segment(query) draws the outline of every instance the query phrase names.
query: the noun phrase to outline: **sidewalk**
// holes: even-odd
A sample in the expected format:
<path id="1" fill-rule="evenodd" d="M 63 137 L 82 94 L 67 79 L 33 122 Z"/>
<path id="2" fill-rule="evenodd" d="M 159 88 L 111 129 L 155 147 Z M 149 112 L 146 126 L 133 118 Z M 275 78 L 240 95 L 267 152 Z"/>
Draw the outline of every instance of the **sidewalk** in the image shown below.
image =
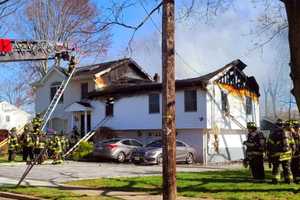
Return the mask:
<path id="1" fill-rule="evenodd" d="M 24 186 L 33 186 L 40 187 L 38 186 L 45 187 L 55 187 L 59 186 L 57 184 L 46 181 L 41 181 L 35 180 L 25 179 L 22 184 Z M 17 185 L 18 181 L 17 179 L 2 177 L 0 177 L 0 186 L 7 185 Z"/>

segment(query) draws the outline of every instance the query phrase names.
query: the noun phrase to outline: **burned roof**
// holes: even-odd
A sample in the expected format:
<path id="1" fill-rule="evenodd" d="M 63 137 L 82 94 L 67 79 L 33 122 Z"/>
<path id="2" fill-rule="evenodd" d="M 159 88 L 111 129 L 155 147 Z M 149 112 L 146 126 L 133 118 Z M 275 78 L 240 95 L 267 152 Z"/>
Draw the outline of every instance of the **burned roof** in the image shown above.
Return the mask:
<path id="1" fill-rule="evenodd" d="M 93 98 L 110 96 L 120 96 L 127 95 L 140 94 L 155 91 L 162 91 L 162 83 L 154 82 L 155 81 L 149 82 L 142 81 L 144 82 L 138 82 L 132 83 L 128 82 L 122 84 L 118 83 L 102 88 L 103 89 L 93 91 L 89 93 L 88 97 L 92 99 Z M 240 60 L 236 60 L 215 71 L 205 75 L 193 78 L 184 79 L 176 80 L 175 84 L 176 90 L 193 87 L 199 87 L 204 90 L 209 82 L 211 80 L 221 73 L 227 70 L 236 67 L 240 72 L 247 66 Z M 246 77 L 247 81 L 247 88 L 253 88 L 253 90 L 259 97 L 259 88 L 257 83 L 254 77 Z M 242 75 L 246 76 L 243 72 Z"/>
<path id="2" fill-rule="evenodd" d="M 75 102 L 85 107 L 90 107 L 91 109 L 92 105 L 91 107 L 90 103 L 79 101 Z"/>
<path id="3" fill-rule="evenodd" d="M 85 66 L 81 67 L 78 67 L 75 72 L 75 76 L 84 75 L 93 75 L 106 70 L 109 69 L 113 69 L 124 66 L 124 65 L 128 65 L 133 66 L 137 73 L 139 73 L 143 77 L 146 79 L 152 80 L 151 76 L 146 73 L 135 61 L 130 58 L 123 58 L 125 59 L 121 59 L 107 62 L 90 65 Z"/>
<path id="4" fill-rule="evenodd" d="M 162 83 L 152 82 L 142 82 L 144 83 L 134 84 L 129 84 L 131 83 L 125 84 L 114 84 L 106 87 L 101 90 L 98 90 L 90 92 L 88 96 L 89 98 L 104 97 L 112 95 L 113 96 L 118 96 L 129 95 L 138 94 L 157 91 L 161 91 L 162 89 Z M 197 86 L 203 88 L 201 89 L 205 89 L 205 85 L 203 85 L 203 82 L 199 81 L 192 81 L 192 82 L 188 80 L 177 80 L 175 84 L 176 89 L 181 89 L 189 87 Z"/>

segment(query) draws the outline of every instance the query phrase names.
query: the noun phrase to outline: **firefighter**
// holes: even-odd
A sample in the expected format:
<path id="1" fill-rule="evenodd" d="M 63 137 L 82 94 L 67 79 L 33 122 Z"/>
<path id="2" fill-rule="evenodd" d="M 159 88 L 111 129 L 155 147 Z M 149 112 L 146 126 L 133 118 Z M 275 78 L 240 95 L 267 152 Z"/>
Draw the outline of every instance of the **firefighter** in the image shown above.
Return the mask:
<path id="1" fill-rule="evenodd" d="M 45 159 L 45 154 L 41 155 L 40 154 L 44 149 L 46 146 L 46 140 L 45 135 L 41 132 L 39 132 L 36 136 L 35 142 L 34 155 L 36 159 L 39 155 L 40 156 L 38 160 L 37 161 L 38 164 L 42 164 Z"/>
<path id="2" fill-rule="evenodd" d="M 66 138 L 63 134 L 63 132 L 60 137 L 60 139 L 62 147 L 62 152 L 64 153 L 68 150 L 69 146 L 69 142 L 68 138 Z"/>
<path id="3" fill-rule="evenodd" d="M 243 144 L 247 146 L 246 153 L 246 159 L 249 163 L 249 164 L 254 181 L 262 182 L 265 178 L 264 167 L 264 153 L 266 144 L 266 140 L 262 132 L 257 131 L 257 127 L 255 123 L 256 122 L 248 122 L 247 125 L 248 132 L 247 139 Z"/>
<path id="4" fill-rule="evenodd" d="M 70 58 L 68 70 L 68 74 L 70 75 L 75 67 L 76 63 L 75 56 L 71 56 Z"/>
<path id="5" fill-rule="evenodd" d="M 290 164 L 294 147 L 294 143 L 293 139 L 289 130 L 288 124 L 284 124 L 282 120 L 278 119 L 276 123 L 277 127 L 270 135 L 268 141 L 267 147 L 267 151 L 269 159 L 269 161 L 272 165 L 272 177 L 273 175 L 272 182 L 273 184 L 277 184 L 280 180 L 280 168 L 279 170 L 280 165 L 282 166 L 285 184 L 286 183 L 290 184 L 292 182 L 293 178 L 291 171 Z"/>
<path id="6" fill-rule="evenodd" d="M 37 113 L 35 118 L 32 119 L 32 126 L 34 135 L 36 136 L 41 130 L 42 125 L 43 121 L 41 117 L 41 114 L 39 113 Z"/>
<path id="7" fill-rule="evenodd" d="M 8 139 L 8 161 L 14 161 L 16 156 L 17 146 L 18 148 L 18 143 L 16 131 L 17 131 L 15 127 L 13 127 L 10 131 Z"/>
<path id="8" fill-rule="evenodd" d="M 54 139 L 52 136 L 50 139 L 49 137 L 46 141 L 47 149 L 48 150 L 47 153 L 49 158 L 53 158 L 53 154 L 54 150 L 53 145 L 54 147 Z"/>
<path id="9" fill-rule="evenodd" d="M 51 164 L 61 164 L 63 162 L 62 157 L 62 145 L 60 137 L 57 135 L 54 136 L 53 151 L 53 163 Z"/>
<path id="10" fill-rule="evenodd" d="M 300 125 L 298 121 L 296 120 L 292 120 L 292 126 L 291 130 L 292 134 L 295 144 L 295 149 L 291 162 L 291 170 L 293 175 L 294 181 L 294 183 L 300 183 L 300 128 L 299 130 Z"/>
<path id="11" fill-rule="evenodd" d="M 21 138 L 22 144 L 23 161 L 27 162 L 28 165 L 31 161 L 32 161 L 34 157 L 33 153 L 34 143 L 32 134 L 33 130 L 31 124 L 26 124 L 24 127 L 24 131 Z M 27 160 L 28 156 L 30 160 L 28 162 Z"/>

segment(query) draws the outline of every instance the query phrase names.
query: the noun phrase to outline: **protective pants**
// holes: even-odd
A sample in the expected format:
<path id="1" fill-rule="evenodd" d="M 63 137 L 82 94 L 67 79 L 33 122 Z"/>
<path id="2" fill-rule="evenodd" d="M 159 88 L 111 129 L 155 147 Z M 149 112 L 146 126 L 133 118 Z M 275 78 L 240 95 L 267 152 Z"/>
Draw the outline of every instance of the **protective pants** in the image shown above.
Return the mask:
<path id="1" fill-rule="evenodd" d="M 41 148 L 35 148 L 34 152 L 35 156 L 34 154 L 35 158 L 37 158 L 39 156 L 43 149 Z M 42 164 L 43 163 L 45 159 L 45 155 L 41 155 L 37 161 L 38 164 Z"/>
<path id="2" fill-rule="evenodd" d="M 25 161 L 26 163 L 28 156 L 30 159 L 30 161 L 33 160 L 34 157 L 33 152 L 33 148 L 31 147 L 24 147 L 23 150 L 23 161 Z"/>
<path id="3" fill-rule="evenodd" d="M 291 160 L 278 161 L 280 160 L 278 159 L 277 159 L 272 162 L 273 170 L 272 168 L 272 173 L 273 179 L 271 180 L 275 183 L 279 182 L 281 178 L 280 174 L 280 170 L 279 168 L 281 164 L 283 171 L 284 181 L 287 183 L 291 183 L 293 179 L 293 178 L 290 166 L 291 166 Z"/>
<path id="4" fill-rule="evenodd" d="M 291 170 L 293 175 L 294 181 L 295 183 L 299 183 L 300 181 L 300 155 L 296 155 L 296 156 L 292 158 L 291 163 Z"/>
<path id="5" fill-rule="evenodd" d="M 14 161 L 16 156 L 16 151 L 14 150 L 8 150 L 8 161 Z"/>
<path id="6" fill-rule="evenodd" d="M 264 166 L 264 164 L 263 155 L 256 155 L 258 156 L 253 156 L 251 159 L 250 157 L 249 164 L 253 178 L 260 181 L 265 179 Z"/>
<path id="7" fill-rule="evenodd" d="M 62 152 L 55 152 L 53 157 L 53 161 L 52 164 L 62 164 L 63 163 L 62 156 Z"/>

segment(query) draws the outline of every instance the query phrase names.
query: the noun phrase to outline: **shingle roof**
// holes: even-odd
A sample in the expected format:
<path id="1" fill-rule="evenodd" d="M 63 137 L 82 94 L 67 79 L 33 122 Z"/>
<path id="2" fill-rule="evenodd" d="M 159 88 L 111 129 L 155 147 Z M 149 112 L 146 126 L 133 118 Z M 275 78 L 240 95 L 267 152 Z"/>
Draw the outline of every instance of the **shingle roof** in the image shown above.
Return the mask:
<path id="1" fill-rule="evenodd" d="M 109 86 L 106 87 L 101 90 L 93 91 L 89 93 L 89 98 L 93 98 L 98 97 L 109 95 L 121 95 L 138 93 L 142 93 L 148 91 L 161 91 L 162 87 L 162 83 L 152 82 L 148 83 L 142 82 L 144 83 L 130 84 L 116 84 Z M 240 60 L 236 60 L 215 71 L 205 75 L 193 78 L 178 80 L 176 80 L 175 85 L 176 89 L 180 89 L 190 87 L 196 86 L 200 86 L 204 90 L 209 81 L 210 80 L 220 73 L 229 68 L 233 66 L 237 67 L 242 70 L 247 66 Z"/>
<path id="2" fill-rule="evenodd" d="M 107 62 L 90 65 L 85 66 L 81 67 L 78 67 L 75 72 L 75 76 L 82 75 L 93 75 L 110 68 L 115 69 L 115 68 L 123 66 L 127 64 L 130 65 L 130 64 L 134 67 L 137 72 L 145 78 L 150 80 L 152 79 L 151 76 L 146 73 L 136 62 L 129 58 L 123 58 L 125 59 L 121 59 Z"/>
<path id="3" fill-rule="evenodd" d="M 90 104 L 90 103 L 79 101 L 75 102 L 85 107 L 92 107 Z"/>

